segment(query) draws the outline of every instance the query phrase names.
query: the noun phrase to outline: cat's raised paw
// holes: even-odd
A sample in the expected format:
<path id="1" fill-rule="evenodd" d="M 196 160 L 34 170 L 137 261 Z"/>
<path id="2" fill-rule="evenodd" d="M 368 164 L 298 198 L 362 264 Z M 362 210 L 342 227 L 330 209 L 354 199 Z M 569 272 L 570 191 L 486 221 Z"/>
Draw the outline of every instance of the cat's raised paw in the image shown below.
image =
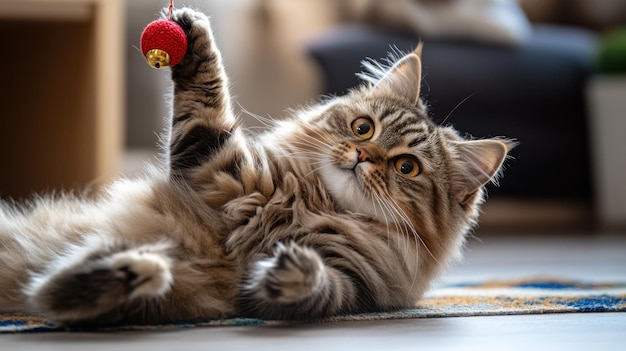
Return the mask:
<path id="1" fill-rule="evenodd" d="M 200 12 L 187 8 L 175 9 L 172 16 L 173 21 L 180 25 L 184 32 L 186 33 L 188 42 L 188 53 L 186 57 L 186 61 L 194 61 L 192 60 L 202 61 L 207 59 L 210 53 L 208 49 L 211 44 L 211 35 L 210 22 L 207 16 Z"/>
<path id="2" fill-rule="evenodd" d="M 295 302 L 307 297 L 316 292 L 321 288 L 326 277 L 326 272 L 322 259 L 314 250 L 291 243 L 284 244 L 278 243 L 274 251 L 274 257 L 257 262 L 251 287 L 261 297 L 273 301 L 285 303 Z"/>

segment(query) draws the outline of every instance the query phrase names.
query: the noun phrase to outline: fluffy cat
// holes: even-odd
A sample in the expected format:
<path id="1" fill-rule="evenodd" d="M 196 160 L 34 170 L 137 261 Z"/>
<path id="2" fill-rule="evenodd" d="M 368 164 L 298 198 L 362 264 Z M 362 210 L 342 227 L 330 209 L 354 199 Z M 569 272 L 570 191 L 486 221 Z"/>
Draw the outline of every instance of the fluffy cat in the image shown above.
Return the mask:
<path id="1" fill-rule="evenodd" d="M 276 121 L 270 131 L 259 135 L 247 134 L 232 111 L 227 79 L 205 15 L 185 7 L 174 11 L 173 18 L 187 33 L 189 44 L 184 61 L 170 69 L 174 85 L 171 124 L 164 138 L 164 164 L 150 168 L 141 179 L 117 179 L 96 196 L 63 195 L 39 197 L 21 206 L 2 204 L 0 208 L 0 310 L 44 314 L 59 323 L 89 325 L 161 323 L 242 316 L 272 319 L 314 319 L 340 314 L 401 309 L 412 306 L 447 265 L 459 256 L 466 234 L 475 225 L 483 194 L 483 185 L 496 176 L 513 143 L 506 140 L 465 140 L 451 128 L 434 125 L 419 98 L 421 71 L 419 50 L 405 56 L 383 73 L 374 67 L 368 84 L 345 95 L 298 112 L 290 120 Z"/>

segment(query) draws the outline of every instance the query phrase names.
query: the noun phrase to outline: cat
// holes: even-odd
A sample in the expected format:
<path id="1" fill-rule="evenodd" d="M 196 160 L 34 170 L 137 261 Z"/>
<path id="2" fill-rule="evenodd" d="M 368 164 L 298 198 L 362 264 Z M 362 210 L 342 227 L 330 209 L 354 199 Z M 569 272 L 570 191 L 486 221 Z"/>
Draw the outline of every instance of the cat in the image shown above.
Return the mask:
<path id="1" fill-rule="evenodd" d="M 116 179 L 97 195 L 65 194 L 37 197 L 21 206 L 4 202 L 0 207 L 0 312 L 42 313 L 51 320 L 63 325 L 104 325 L 165 323 L 235 317 L 250 317 L 281 320 L 311 320 L 342 314 L 397 310 L 413 306 L 443 269 L 460 256 L 465 239 L 476 223 L 486 184 L 497 176 L 514 142 L 508 139 L 465 140 L 451 127 L 437 126 L 430 118 L 420 96 L 421 48 L 400 58 L 390 69 L 370 64 L 365 84 L 343 96 L 335 97 L 294 113 L 291 118 L 275 121 L 268 131 L 254 135 L 245 130 L 234 113 L 220 53 L 215 46 L 208 18 L 194 9 L 176 8 L 171 18 L 183 28 L 189 41 L 184 61 L 170 69 L 174 85 L 172 114 L 164 139 L 163 161 L 147 168 L 143 177 Z"/>

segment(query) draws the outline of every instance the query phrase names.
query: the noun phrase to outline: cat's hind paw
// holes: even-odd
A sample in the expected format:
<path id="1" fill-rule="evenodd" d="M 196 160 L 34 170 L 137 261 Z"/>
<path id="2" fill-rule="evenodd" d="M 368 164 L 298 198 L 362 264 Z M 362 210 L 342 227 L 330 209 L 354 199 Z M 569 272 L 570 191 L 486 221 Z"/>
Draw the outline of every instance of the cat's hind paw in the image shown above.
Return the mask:
<path id="1" fill-rule="evenodd" d="M 35 276 L 26 292 L 35 311 L 44 313 L 53 320 L 68 322 L 92 319 L 104 314 L 137 298 L 162 296 L 169 291 L 173 283 L 173 277 L 171 271 L 172 262 L 166 253 L 167 249 L 166 244 L 157 244 L 149 246 L 110 253 L 96 252 L 86 258 L 80 259 L 67 267 L 53 270 L 46 274 Z"/>
<path id="2" fill-rule="evenodd" d="M 166 293 L 172 285 L 173 279 L 170 269 L 170 265 L 169 260 L 164 259 L 161 255 L 149 252 L 135 251 L 129 251 L 116 254 L 111 257 L 111 268 L 117 277 L 124 281 L 131 292 L 129 297 L 132 299 L 141 296 L 160 296 Z"/>
<path id="3" fill-rule="evenodd" d="M 278 243 L 274 252 L 274 257 L 257 262 L 249 287 L 256 296 L 271 301 L 283 303 L 291 303 L 309 297 L 321 289 L 327 276 L 324 264 L 320 256 L 314 250 L 291 243 L 284 244 Z"/>

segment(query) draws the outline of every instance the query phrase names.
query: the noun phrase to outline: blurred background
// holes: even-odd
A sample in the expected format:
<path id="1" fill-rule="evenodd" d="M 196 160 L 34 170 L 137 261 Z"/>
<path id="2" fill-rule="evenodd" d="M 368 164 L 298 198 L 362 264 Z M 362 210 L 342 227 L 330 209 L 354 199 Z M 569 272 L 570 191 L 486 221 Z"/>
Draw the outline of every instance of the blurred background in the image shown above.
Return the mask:
<path id="1" fill-rule="evenodd" d="M 424 41 L 422 90 L 433 119 L 477 138 L 504 136 L 517 139 L 521 145 L 512 152 L 499 187 L 491 186 L 481 225 L 481 231 L 517 231 L 530 229 L 587 233 L 611 227 L 622 232 L 626 224 L 626 88 L 626 1 L 620 0 L 306 0 L 176 0 L 175 6 L 189 5 L 208 13 L 231 80 L 231 88 L 246 124 L 255 128 L 262 125 L 244 111 L 280 119 L 288 109 L 314 103 L 320 94 L 339 95 L 360 83 L 354 73 L 362 71 L 362 59 L 384 60 L 391 50 L 410 51 Z M 77 187 L 103 180 L 119 172 L 132 175 L 159 151 L 155 146 L 168 113 L 169 71 L 151 69 L 138 48 L 140 33 L 168 2 L 155 0 L 0 0 L 0 63 L 3 67 L 0 103 L 4 110 L 0 123 L 0 197 L 23 197 L 35 191 Z"/>

